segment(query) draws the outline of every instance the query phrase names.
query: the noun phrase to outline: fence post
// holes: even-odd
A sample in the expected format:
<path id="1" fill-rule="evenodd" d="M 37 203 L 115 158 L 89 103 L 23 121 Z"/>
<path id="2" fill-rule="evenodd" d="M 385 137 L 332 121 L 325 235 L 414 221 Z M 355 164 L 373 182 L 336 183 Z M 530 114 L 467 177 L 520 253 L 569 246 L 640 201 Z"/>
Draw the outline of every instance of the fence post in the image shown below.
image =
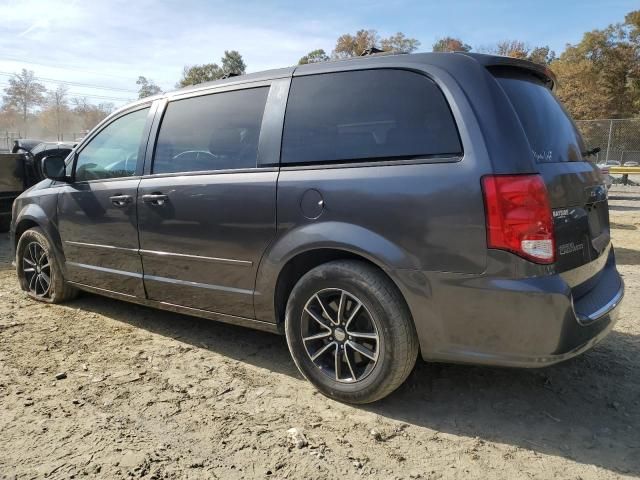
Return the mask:
<path id="1" fill-rule="evenodd" d="M 609 160 L 609 155 L 611 143 L 612 136 L 612 132 L 613 120 L 610 120 L 610 125 L 608 139 L 606 155 L 605 163 L 607 163 Z"/>

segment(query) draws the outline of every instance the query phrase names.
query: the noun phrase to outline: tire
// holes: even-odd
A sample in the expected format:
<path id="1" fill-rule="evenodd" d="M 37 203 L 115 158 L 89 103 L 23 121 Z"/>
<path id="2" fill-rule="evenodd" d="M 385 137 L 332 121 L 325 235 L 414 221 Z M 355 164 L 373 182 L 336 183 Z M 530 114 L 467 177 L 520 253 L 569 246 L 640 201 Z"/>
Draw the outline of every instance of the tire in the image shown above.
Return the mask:
<path id="1" fill-rule="evenodd" d="M 288 299 L 285 316 L 285 330 L 288 346 L 294 361 L 300 372 L 323 394 L 338 401 L 357 404 L 370 403 L 385 397 L 402 384 L 414 367 L 418 352 L 417 334 L 407 305 L 395 285 L 377 268 L 362 261 L 345 260 L 326 263 L 307 272 L 294 287 Z"/>
<path id="2" fill-rule="evenodd" d="M 16 251 L 16 268 L 21 288 L 33 299 L 47 303 L 60 303 L 71 299 L 77 296 L 78 290 L 65 282 L 59 260 L 56 256 L 49 240 L 40 228 L 35 227 L 27 230 L 20 237 Z M 48 287 L 45 289 L 46 279 L 49 278 Z"/>

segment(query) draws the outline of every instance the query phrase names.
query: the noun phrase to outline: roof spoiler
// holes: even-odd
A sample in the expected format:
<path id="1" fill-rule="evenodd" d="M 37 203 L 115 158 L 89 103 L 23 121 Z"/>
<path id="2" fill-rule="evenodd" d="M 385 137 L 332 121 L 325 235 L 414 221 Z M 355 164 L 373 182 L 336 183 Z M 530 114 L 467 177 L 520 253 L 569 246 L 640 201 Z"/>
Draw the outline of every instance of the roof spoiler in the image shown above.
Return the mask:
<path id="1" fill-rule="evenodd" d="M 554 73 L 546 66 L 542 65 L 526 60 L 503 56 L 491 55 L 463 52 L 457 52 L 473 58 L 487 68 L 497 67 L 498 68 L 514 68 L 526 70 L 540 78 L 544 82 L 552 89 L 557 83 L 557 79 Z"/>

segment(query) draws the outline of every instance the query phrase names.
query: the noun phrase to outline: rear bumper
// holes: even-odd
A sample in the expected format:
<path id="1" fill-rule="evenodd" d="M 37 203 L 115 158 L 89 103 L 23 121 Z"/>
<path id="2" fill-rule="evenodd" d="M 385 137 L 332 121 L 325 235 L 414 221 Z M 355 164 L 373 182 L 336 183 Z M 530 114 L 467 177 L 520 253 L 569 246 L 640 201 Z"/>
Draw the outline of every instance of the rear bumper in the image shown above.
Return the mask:
<path id="1" fill-rule="evenodd" d="M 520 367 L 540 367 L 563 361 L 584 352 L 606 337 L 617 321 L 621 302 L 624 295 L 624 284 L 616 268 L 614 255 L 612 250 L 604 266 L 590 281 L 592 287 L 578 298 L 574 298 L 581 288 L 572 288 L 560 274 L 521 279 L 517 279 L 437 274 L 433 275 L 397 272 L 397 280 L 412 312 L 420 342 L 422 355 L 424 360 Z"/>

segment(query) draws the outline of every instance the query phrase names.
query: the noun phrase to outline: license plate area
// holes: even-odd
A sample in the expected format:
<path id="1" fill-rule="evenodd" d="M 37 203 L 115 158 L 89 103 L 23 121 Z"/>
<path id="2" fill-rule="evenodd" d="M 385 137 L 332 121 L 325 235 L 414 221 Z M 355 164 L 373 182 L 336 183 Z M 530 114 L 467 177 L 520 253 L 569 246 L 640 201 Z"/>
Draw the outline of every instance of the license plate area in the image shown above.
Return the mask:
<path id="1" fill-rule="evenodd" d="M 602 225 L 603 225 L 601 212 L 602 210 L 602 206 L 600 203 L 596 203 L 587 206 L 586 209 L 588 213 L 588 222 L 590 234 L 591 238 L 595 238 L 599 236 L 603 230 Z"/>

